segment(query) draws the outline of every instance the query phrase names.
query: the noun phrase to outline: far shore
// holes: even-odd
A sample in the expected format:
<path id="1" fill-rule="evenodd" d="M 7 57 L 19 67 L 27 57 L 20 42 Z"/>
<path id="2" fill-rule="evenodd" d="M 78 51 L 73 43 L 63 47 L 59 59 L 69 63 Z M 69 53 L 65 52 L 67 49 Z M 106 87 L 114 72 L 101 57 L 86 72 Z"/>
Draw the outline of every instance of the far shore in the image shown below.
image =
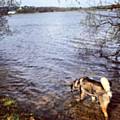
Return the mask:
<path id="1" fill-rule="evenodd" d="M 23 13 L 21 14 L 30 13 L 36 13 L 51 12 L 60 12 L 75 11 L 81 11 L 81 10 L 85 11 L 89 11 L 93 10 L 91 11 L 100 10 L 102 11 L 103 9 L 104 11 L 116 9 L 120 9 L 120 5 L 117 4 L 117 5 L 100 6 L 90 7 L 86 8 L 78 7 L 41 7 L 29 6 L 15 7 L 9 7 L 11 8 L 7 7 L 0 7 L 0 15 L 6 15 L 10 13 L 8 12 L 10 12 L 14 14 L 18 14 Z M 16 12 L 11 12 L 11 11 L 15 11 Z"/>
<path id="2" fill-rule="evenodd" d="M 118 8 L 113 8 L 112 5 L 110 6 L 101 6 L 97 7 L 99 6 L 95 7 L 89 7 L 85 8 L 79 7 L 66 7 L 68 8 L 64 7 L 41 7 L 27 6 L 21 7 L 17 9 L 16 8 L 16 13 L 24 13 L 22 14 L 27 13 L 36 13 L 51 12 L 61 12 L 76 11 L 93 11 L 97 10 L 104 11 L 116 9 Z"/>

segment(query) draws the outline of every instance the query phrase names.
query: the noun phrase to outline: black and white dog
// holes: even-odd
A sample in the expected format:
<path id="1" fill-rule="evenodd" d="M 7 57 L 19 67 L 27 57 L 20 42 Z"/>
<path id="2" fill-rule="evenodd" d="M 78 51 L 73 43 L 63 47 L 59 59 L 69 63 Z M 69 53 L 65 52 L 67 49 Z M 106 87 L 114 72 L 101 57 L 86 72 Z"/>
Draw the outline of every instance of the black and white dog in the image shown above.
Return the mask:
<path id="1" fill-rule="evenodd" d="M 107 109 L 108 105 L 110 102 L 111 96 L 112 98 L 112 93 L 110 87 L 111 85 L 107 78 L 103 77 L 100 80 L 100 82 L 93 80 L 87 77 L 83 77 L 74 81 L 73 82 L 71 85 L 71 91 L 78 90 L 80 91 L 80 100 L 83 100 L 86 95 L 90 96 L 92 97 L 92 101 L 94 101 L 96 99 L 98 100 L 101 107 L 101 108 L 106 120 L 108 120 L 108 116 Z"/>

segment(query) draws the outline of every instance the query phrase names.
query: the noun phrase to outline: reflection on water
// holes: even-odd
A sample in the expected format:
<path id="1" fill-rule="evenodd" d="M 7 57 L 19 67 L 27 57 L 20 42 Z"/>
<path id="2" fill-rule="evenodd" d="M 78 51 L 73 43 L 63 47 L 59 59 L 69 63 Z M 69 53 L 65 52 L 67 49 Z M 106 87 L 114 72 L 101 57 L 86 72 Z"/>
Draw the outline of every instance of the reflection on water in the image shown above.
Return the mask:
<path id="1" fill-rule="evenodd" d="M 66 12 L 64 13 L 50 13 L 15 15 L 8 18 L 8 22 L 12 33 L 10 36 L 6 35 L 0 42 L 0 84 L 1 94 L 12 96 L 22 103 L 30 104 L 33 108 L 31 110 L 44 112 L 47 110 L 51 110 L 51 113 L 56 114 L 56 111 L 62 111 L 64 108 L 64 101 L 70 97 L 71 95 L 69 87 L 66 87 L 65 84 L 69 84 L 73 80 L 82 76 L 88 76 L 96 78 L 98 81 L 101 76 L 105 76 L 112 80 L 120 76 L 120 66 L 116 66 L 115 64 L 109 63 L 106 59 L 102 58 L 100 59 L 96 51 L 99 50 L 99 45 L 96 41 L 96 36 L 90 36 L 86 33 L 86 29 L 84 25 L 80 24 L 83 19 L 86 15 L 85 13 L 73 12 Z M 112 47 L 107 49 L 112 50 Z"/>

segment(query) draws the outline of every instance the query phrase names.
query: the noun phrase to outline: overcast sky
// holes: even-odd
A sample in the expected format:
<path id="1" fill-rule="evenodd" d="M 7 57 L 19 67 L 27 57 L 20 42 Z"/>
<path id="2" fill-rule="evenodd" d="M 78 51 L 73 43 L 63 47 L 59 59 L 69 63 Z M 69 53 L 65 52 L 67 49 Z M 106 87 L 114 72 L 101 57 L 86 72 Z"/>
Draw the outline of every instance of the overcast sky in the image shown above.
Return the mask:
<path id="1" fill-rule="evenodd" d="M 102 4 L 107 4 L 114 3 L 112 2 L 116 0 L 79 0 L 78 0 L 80 4 L 77 3 L 76 0 L 21 0 L 22 1 L 22 6 L 28 5 L 26 6 L 50 6 L 65 7 L 85 7 L 99 5 L 100 3 L 100 1 L 102 1 Z M 19 1 L 21 1 L 19 0 L 17 0 Z"/>

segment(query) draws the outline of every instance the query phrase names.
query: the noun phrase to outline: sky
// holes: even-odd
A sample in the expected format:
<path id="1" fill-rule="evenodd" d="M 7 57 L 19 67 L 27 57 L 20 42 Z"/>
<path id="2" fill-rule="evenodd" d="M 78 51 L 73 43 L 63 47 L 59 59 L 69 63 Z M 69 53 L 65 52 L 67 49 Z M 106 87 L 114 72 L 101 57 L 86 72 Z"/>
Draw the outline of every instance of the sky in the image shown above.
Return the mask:
<path id="1" fill-rule="evenodd" d="M 114 2 L 116 0 L 78 0 L 78 2 L 75 1 L 77 0 L 21 0 L 23 2 L 21 2 L 23 7 L 24 6 L 26 5 L 27 6 L 38 6 L 42 7 L 40 6 L 45 7 L 43 6 L 47 7 L 45 6 L 49 7 L 47 6 L 63 7 L 87 7 L 91 6 L 100 5 L 100 1 L 102 1 L 102 5 L 106 4 L 110 4 Z M 19 1 L 21 1 L 19 0 L 17 0 Z"/>

